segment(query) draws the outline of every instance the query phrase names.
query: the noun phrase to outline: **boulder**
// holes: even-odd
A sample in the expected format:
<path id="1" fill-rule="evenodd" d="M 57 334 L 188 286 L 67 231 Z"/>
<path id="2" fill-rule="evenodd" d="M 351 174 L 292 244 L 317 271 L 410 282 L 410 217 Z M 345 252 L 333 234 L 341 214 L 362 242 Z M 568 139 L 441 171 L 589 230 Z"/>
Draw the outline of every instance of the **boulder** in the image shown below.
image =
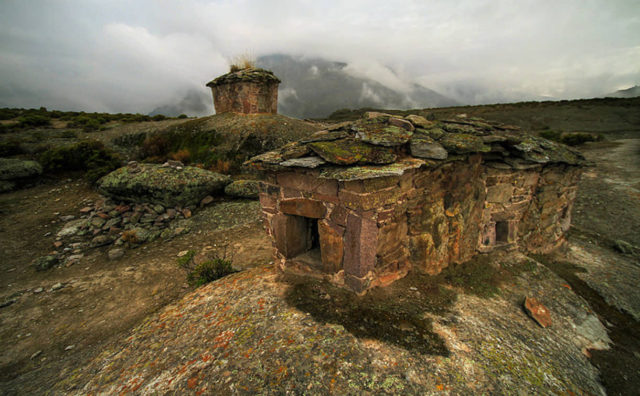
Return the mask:
<path id="1" fill-rule="evenodd" d="M 185 206 L 196 206 L 205 196 L 219 194 L 231 180 L 228 176 L 194 167 L 164 167 L 154 164 L 139 164 L 135 172 L 131 172 L 129 167 L 118 168 L 98 181 L 99 191 L 103 194 L 115 200 L 139 203 L 148 202 L 162 205 L 166 207 Z"/>
<path id="2" fill-rule="evenodd" d="M 15 186 L 17 181 L 33 178 L 42 174 L 42 168 L 40 164 L 34 161 L 14 159 L 0 158 L 0 192 L 4 192 L 11 191 Z"/>
<path id="3" fill-rule="evenodd" d="M 225 194 L 235 197 L 244 198 L 258 198 L 259 190 L 259 186 L 260 182 L 256 180 L 238 180 L 231 183 L 225 187 Z"/>

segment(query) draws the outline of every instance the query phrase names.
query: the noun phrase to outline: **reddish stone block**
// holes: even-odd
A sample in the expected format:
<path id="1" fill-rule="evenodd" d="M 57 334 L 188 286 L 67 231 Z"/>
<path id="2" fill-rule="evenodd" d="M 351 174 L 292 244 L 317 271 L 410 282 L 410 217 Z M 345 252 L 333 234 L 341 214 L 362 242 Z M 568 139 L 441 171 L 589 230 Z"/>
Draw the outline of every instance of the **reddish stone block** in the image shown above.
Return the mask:
<path id="1" fill-rule="evenodd" d="M 348 211 L 345 207 L 341 205 L 337 205 L 332 211 L 330 216 L 330 220 L 334 223 L 341 226 L 346 226 L 347 222 Z"/>
<path id="2" fill-rule="evenodd" d="M 260 203 L 263 209 L 269 209 L 273 210 L 275 209 L 277 204 L 277 200 L 275 196 L 265 193 L 259 193 L 259 197 Z"/>
<path id="3" fill-rule="evenodd" d="M 324 218 L 326 213 L 326 207 L 322 201 L 300 198 L 293 198 L 280 201 L 279 208 L 282 213 L 310 218 Z"/>
<path id="4" fill-rule="evenodd" d="M 259 183 L 258 187 L 260 193 L 264 193 L 269 195 L 278 196 L 279 196 L 280 192 L 280 187 L 263 181 Z"/>
<path id="5" fill-rule="evenodd" d="M 391 187 L 396 187 L 400 181 L 400 177 L 394 176 L 389 177 L 375 178 L 368 179 L 348 181 L 344 181 L 342 189 L 361 194 L 365 193 L 369 193 L 384 189 Z"/>
<path id="6" fill-rule="evenodd" d="M 384 255 L 398 248 L 403 242 L 407 240 L 407 221 L 398 220 L 400 221 L 389 223 L 378 230 L 378 237 L 376 254 L 380 255 Z"/>
<path id="7" fill-rule="evenodd" d="M 278 214 L 273 216 L 271 225 L 275 239 L 277 249 L 285 258 L 292 258 L 308 250 L 310 242 L 308 236 L 309 233 L 307 220 L 301 217 Z"/>
<path id="8" fill-rule="evenodd" d="M 338 184 L 336 180 L 320 179 L 315 175 L 296 172 L 288 172 L 284 173 L 277 174 L 277 181 L 280 186 L 305 192 L 313 192 L 324 195 L 331 196 L 337 196 L 338 190 Z"/>
<path id="9" fill-rule="evenodd" d="M 541 327 L 545 328 L 551 325 L 552 321 L 551 320 L 550 312 L 544 305 L 534 298 L 526 297 L 524 303 L 524 307 L 526 311 Z"/>
<path id="10" fill-rule="evenodd" d="M 298 190 L 286 187 L 283 187 L 281 190 L 282 197 L 286 199 L 293 198 L 298 198 L 302 197 L 302 193 Z"/>
<path id="11" fill-rule="evenodd" d="M 376 222 L 374 220 L 357 216 L 353 214 L 349 214 L 347 221 L 347 227 L 345 233 L 345 242 L 344 269 L 346 274 L 362 277 L 374 268 L 376 262 L 377 234 L 378 230 Z"/>
<path id="12" fill-rule="evenodd" d="M 368 211 L 374 209 L 381 209 L 383 206 L 395 203 L 398 200 L 400 193 L 399 189 L 395 188 L 391 188 L 370 193 L 360 194 L 344 190 L 339 192 L 339 200 L 347 207 L 354 210 Z"/>
<path id="13" fill-rule="evenodd" d="M 344 228 L 329 224 L 327 221 L 319 221 L 318 224 L 319 239 L 322 264 L 325 272 L 334 273 L 338 271 L 342 268 L 342 263 L 344 252 L 344 239 L 343 241 Z"/>
<path id="14" fill-rule="evenodd" d="M 499 184 L 487 188 L 487 194 L 486 201 L 494 203 L 507 203 L 513 194 L 513 186 L 509 184 Z"/>
<path id="15" fill-rule="evenodd" d="M 345 278 L 345 284 L 352 290 L 357 293 L 361 293 L 367 290 L 372 282 L 366 278 L 357 277 L 346 273 Z"/>

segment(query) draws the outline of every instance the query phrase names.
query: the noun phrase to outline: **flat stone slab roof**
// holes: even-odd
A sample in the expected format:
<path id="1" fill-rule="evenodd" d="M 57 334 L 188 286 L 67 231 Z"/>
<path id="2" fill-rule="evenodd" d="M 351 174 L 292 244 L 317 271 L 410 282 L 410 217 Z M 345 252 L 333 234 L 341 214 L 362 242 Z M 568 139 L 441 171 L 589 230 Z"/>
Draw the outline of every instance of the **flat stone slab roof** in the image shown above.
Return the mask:
<path id="1" fill-rule="evenodd" d="M 301 140 L 251 158 L 245 165 L 256 169 L 278 171 L 294 168 L 318 168 L 321 172 L 321 177 L 339 180 L 351 180 L 401 175 L 405 170 L 425 166 L 436 166 L 440 163 L 461 160 L 473 154 L 483 153 L 486 162 L 502 168 L 526 169 L 549 163 L 561 163 L 571 165 L 583 165 L 587 163 L 579 151 L 565 145 L 536 136 L 517 127 L 476 118 L 459 117 L 431 122 L 420 115 L 397 116 L 369 111 L 361 120 L 336 124 Z"/>

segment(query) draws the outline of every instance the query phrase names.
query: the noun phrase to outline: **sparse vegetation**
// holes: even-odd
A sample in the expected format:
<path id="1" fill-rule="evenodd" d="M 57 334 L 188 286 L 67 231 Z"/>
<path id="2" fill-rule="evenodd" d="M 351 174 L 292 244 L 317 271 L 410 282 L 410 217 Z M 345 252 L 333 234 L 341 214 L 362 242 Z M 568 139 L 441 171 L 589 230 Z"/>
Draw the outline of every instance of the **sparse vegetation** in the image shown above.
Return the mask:
<path id="1" fill-rule="evenodd" d="M 24 150 L 20 143 L 17 139 L 11 139 L 11 140 L 0 142 L 0 157 L 7 157 L 15 155 L 23 154 Z"/>
<path id="2" fill-rule="evenodd" d="M 233 57 L 231 61 L 230 72 L 236 72 L 242 70 L 251 68 L 255 68 L 256 62 L 255 58 L 251 54 L 245 53 Z"/>
<path id="3" fill-rule="evenodd" d="M 586 142 L 597 141 L 602 141 L 604 137 L 600 134 L 595 134 L 579 132 L 565 133 L 559 131 L 548 129 L 546 129 L 538 133 L 540 136 L 544 138 L 562 143 L 571 146 L 576 146 L 582 144 Z"/>
<path id="4" fill-rule="evenodd" d="M 216 255 L 213 259 L 197 264 L 195 264 L 193 260 L 196 254 L 195 250 L 190 250 L 184 255 L 178 258 L 177 262 L 178 266 L 184 268 L 188 271 L 187 276 L 187 282 L 194 287 L 198 287 L 221 278 L 234 272 L 231 261 L 227 259 L 226 246 L 222 256 Z"/>
<path id="5" fill-rule="evenodd" d="M 119 156 L 109 149 L 105 148 L 103 144 L 97 141 L 84 141 L 73 145 L 49 148 L 40 153 L 38 160 L 41 164 L 46 172 L 57 173 L 56 172 L 86 170 L 85 178 L 92 183 L 96 182 L 99 178 L 121 166 L 121 160 Z"/>

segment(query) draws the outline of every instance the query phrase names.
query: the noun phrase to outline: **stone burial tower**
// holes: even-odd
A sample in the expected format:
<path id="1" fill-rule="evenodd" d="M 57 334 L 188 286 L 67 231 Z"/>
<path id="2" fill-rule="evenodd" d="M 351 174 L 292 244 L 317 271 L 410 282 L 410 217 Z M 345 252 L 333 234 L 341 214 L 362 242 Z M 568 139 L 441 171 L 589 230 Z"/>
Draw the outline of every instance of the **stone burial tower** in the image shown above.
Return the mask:
<path id="1" fill-rule="evenodd" d="M 277 101 L 278 87 L 280 80 L 270 71 L 258 68 L 251 67 L 225 74 L 213 80 L 206 84 L 212 91 L 215 110 L 217 114 L 229 112 L 244 114 L 253 114 L 264 113 L 277 114 Z"/>

